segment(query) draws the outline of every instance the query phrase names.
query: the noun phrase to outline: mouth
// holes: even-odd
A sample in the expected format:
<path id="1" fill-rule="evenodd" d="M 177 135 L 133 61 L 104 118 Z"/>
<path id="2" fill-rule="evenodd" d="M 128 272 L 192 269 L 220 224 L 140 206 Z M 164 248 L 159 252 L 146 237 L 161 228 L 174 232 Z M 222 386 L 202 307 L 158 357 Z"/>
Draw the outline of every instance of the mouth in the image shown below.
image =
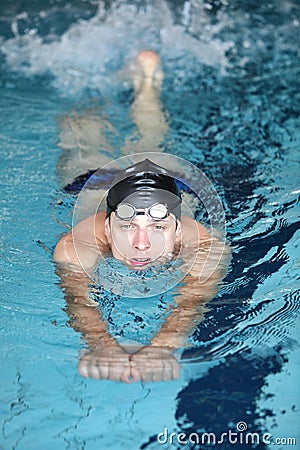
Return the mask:
<path id="1" fill-rule="evenodd" d="M 134 266 L 137 267 L 142 267 L 147 265 L 152 262 L 150 258 L 134 258 L 130 260 L 129 259 L 129 263 Z"/>

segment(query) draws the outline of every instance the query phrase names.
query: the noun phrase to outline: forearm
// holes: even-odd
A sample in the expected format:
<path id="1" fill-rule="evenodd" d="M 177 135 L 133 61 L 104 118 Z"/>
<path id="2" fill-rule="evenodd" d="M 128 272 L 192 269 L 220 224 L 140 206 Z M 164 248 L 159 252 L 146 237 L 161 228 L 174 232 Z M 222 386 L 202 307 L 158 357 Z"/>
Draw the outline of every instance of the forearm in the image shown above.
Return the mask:
<path id="1" fill-rule="evenodd" d="M 207 241 L 199 251 L 198 256 L 192 269 L 190 274 L 186 276 L 184 284 L 178 288 L 177 305 L 174 309 L 161 328 L 159 332 L 152 340 L 152 345 L 155 346 L 177 348 L 186 347 L 188 344 L 188 339 L 192 334 L 197 326 L 203 320 L 205 309 L 205 304 L 215 297 L 219 290 L 220 284 L 226 273 L 230 259 L 230 251 L 229 247 L 220 241 L 216 240 Z"/>
<path id="2" fill-rule="evenodd" d="M 189 286 L 185 286 L 180 289 L 180 299 L 177 306 L 173 310 L 162 326 L 159 332 L 152 340 L 151 346 L 165 347 L 169 347 L 174 349 L 188 346 L 188 338 L 203 318 L 205 300 L 200 295 L 196 295 L 189 292 Z"/>
<path id="3" fill-rule="evenodd" d="M 90 285 L 91 281 L 87 274 L 75 267 L 73 271 L 66 265 L 57 265 L 57 272 L 61 280 L 61 286 L 64 292 L 66 301 L 66 311 L 70 319 L 71 326 L 77 331 L 81 333 L 91 350 L 96 350 L 105 346 L 118 346 L 117 342 L 112 337 L 108 331 L 107 325 L 103 320 L 98 304 L 89 297 L 89 293 L 92 288 Z"/>

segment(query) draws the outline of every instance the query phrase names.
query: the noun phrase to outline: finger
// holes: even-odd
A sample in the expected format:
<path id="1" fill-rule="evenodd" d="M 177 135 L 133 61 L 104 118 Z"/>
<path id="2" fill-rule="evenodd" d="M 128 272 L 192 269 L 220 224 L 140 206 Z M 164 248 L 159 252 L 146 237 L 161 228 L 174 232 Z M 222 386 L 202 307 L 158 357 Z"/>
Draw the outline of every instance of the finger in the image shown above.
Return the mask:
<path id="1" fill-rule="evenodd" d="M 129 364 L 127 359 L 125 360 L 121 360 L 117 359 L 119 360 L 113 360 L 109 362 L 108 367 L 108 379 L 116 381 L 124 381 L 128 378 L 128 382 L 130 382 L 130 375 Z M 124 375 L 124 380 L 122 379 L 123 373 Z M 129 374 L 126 375 L 127 371 Z"/>
<path id="2" fill-rule="evenodd" d="M 121 375 L 120 380 L 120 381 L 124 382 L 128 384 L 130 384 L 132 380 L 131 379 L 131 372 L 130 367 L 129 367 L 125 369 Z"/>
<path id="3" fill-rule="evenodd" d="M 101 363 L 101 359 L 98 359 L 92 358 L 89 363 L 88 371 L 89 373 L 90 378 L 97 379 L 107 379 L 108 377 L 108 369 L 107 364 L 105 364 Z"/>
<path id="4" fill-rule="evenodd" d="M 163 381 L 164 379 L 165 368 L 166 366 L 165 361 L 161 360 L 163 361 L 160 361 L 160 366 L 157 365 L 155 369 L 153 372 L 152 380 L 155 382 Z"/>
<path id="5" fill-rule="evenodd" d="M 142 381 L 144 382 L 151 381 L 150 373 L 149 368 L 148 368 L 143 364 L 137 364 L 139 365 L 131 366 L 131 374 L 135 382 L 136 381 Z"/>
<path id="6" fill-rule="evenodd" d="M 79 374 L 84 377 L 87 378 L 89 377 L 88 373 L 88 369 L 86 361 L 82 360 L 79 363 L 78 368 Z"/>
<path id="7" fill-rule="evenodd" d="M 140 369 L 139 371 L 136 367 L 132 367 L 131 365 L 131 377 L 134 382 L 140 382 L 142 378 L 141 377 Z"/>
<path id="8" fill-rule="evenodd" d="M 180 364 L 179 364 L 175 361 L 174 360 L 173 371 L 173 379 L 175 380 L 180 378 L 181 371 L 181 367 Z"/>
<path id="9" fill-rule="evenodd" d="M 155 365 L 151 367 L 148 365 L 149 363 L 143 368 L 142 373 L 142 380 L 146 382 L 156 381 L 153 379 L 155 378 L 155 374 L 158 373 L 158 381 L 161 376 L 161 368 L 160 363 L 158 366 L 156 360 L 154 363 Z"/>
<path id="10" fill-rule="evenodd" d="M 140 370 L 137 366 L 137 364 L 135 360 L 134 359 L 134 355 L 132 355 L 129 360 L 130 362 L 130 369 L 131 377 L 134 382 L 138 382 L 141 381 L 141 377 Z"/>
<path id="11" fill-rule="evenodd" d="M 79 363 L 79 373 L 84 377 L 88 378 L 92 378 L 99 379 L 99 375 L 98 371 L 93 370 L 92 362 L 90 358 L 91 357 L 83 357 Z"/>
<path id="12" fill-rule="evenodd" d="M 169 360 L 167 362 L 166 360 L 163 376 L 163 381 L 168 381 L 172 379 L 172 366 Z"/>

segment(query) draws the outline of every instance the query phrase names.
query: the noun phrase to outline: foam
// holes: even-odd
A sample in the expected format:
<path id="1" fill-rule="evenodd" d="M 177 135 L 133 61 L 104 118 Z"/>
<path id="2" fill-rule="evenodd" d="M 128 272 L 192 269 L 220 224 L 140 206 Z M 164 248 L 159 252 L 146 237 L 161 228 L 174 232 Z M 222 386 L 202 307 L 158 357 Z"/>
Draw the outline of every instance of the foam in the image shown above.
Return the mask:
<path id="1" fill-rule="evenodd" d="M 143 8 L 121 2 L 112 5 L 108 11 L 104 10 L 103 2 L 99 2 L 98 12 L 88 20 L 79 20 L 71 25 L 62 35 L 51 35 L 51 39 L 40 35 L 36 29 L 28 29 L 25 34 L 20 32 L 18 26 L 18 20 L 24 19 L 26 13 L 21 14 L 15 18 L 11 26 L 14 37 L 2 42 L 1 49 L 5 56 L 7 63 L 12 70 L 31 76 L 49 73 L 53 78 L 54 84 L 61 89 L 77 91 L 87 87 L 103 89 L 108 83 L 119 82 L 119 71 L 133 60 L 138 51 L 145 48 L 152 48 L 160 52 L 165 61 L 177 59 L 187 60 L 189 56 L 196 57 L 200 63 L 224 69 L 228 64 L 225 53 L 232 46 L 232 42 L 223 42 L 213 37 L 213 33 L 207 30 L 192 35 L 187 30 L 187 23 L 194 23 L 197 18 L 198 10 L 184 8 L 181 24 L 176 23 L 175 19 L 166 2 L 158 0 L 144 4 Z M 39 16 L 47 21 L 47 12 L 40 12 Z M 111 73 L 116 73 L 115 77 L 111 77 Z M 110 73 L 110 82 L 106 79 Z M 192 14 L 197 15 L 193 19 Z"/>

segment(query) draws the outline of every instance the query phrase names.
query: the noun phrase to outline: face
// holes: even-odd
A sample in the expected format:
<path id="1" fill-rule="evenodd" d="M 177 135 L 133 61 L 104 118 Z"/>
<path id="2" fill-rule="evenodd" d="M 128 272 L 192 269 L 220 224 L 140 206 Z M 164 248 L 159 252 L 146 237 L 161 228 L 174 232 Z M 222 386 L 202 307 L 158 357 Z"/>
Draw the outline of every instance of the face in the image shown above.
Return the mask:
<path id="1" fill-rule="evenodd" d="M 176 244 L 180 243 L 181 237 L 181 229 L 180 222 L 177 222 L 177 228 L 174 214 L 169 214 L 168 217 L 162 220 L 153 220 L 147 214 L 138 215 L 132 220 L 123 220 L 118 218 L 115 213 L 111 213 L 111 217 L 106 219 L 105 232 L 114 257 L 133 269 L 138 270 L 143 270 L 157 262 L 162 261 L 166 258 L 171 258 Z"/>

